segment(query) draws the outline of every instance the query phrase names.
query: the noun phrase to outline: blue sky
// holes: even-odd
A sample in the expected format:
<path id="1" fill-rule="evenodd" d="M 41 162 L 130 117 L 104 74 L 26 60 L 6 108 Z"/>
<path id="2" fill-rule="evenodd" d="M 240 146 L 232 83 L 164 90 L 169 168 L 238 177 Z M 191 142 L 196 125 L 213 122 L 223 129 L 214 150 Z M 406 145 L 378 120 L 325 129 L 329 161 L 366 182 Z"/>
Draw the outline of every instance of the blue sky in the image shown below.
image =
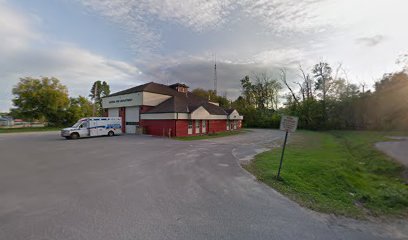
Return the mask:
<path id="1" fill-rule="evenodd" d="M 71 96 L 87 95 L 93 80 L 106 80 L 114 91 L 150 81 L 165 83 L 183 82 L 193 87 L 211 88 L 213 76 L 213 54 L 217 53 L 219 92 L 233 99 L 240 93 L 239 80 L 245 75 L 266 71 L 277 76 L 279 68 L 287 68 L 290 82 L 299 81 L 298 69 L 299 63 L 307 70 L 320 61 L 327 61 L 334 67 L 341 63 L 350 82 L 371 85 L 384 73 L 402 69 L 404 65 L 395 63 L 400 56 L 408 52 L 408 34 L 404 29 L 404 23 L 408 22 L 408 2 L 404 0 L 261 0 L 197 0 L 193 1 L 167 0 L 70 0 L 44 0 L 40 1 L 20 0 L 0 0 L 0 111 L 7 111 L 11 106 L 11 90 L 20 77 L 56 76 L 67 86 Z"/>

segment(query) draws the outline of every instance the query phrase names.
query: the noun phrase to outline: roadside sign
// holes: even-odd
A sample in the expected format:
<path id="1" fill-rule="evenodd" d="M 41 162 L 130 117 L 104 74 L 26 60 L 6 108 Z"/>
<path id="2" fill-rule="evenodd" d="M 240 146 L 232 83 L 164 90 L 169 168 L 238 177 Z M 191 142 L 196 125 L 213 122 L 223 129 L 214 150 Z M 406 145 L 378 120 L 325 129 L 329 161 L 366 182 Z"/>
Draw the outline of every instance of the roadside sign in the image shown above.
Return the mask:
<path id="1" fill-rule="evenodd" d="M 283 115 L 281 119 L 280 126 L 280 130 L 285 131 L 285 137 L 281 155 L 281 157 L 278 171 L 277 178 L 279 181 L 284 154 L 286 146 L 288 135 L 289 132 L 292 133 L 296 131 L 298 123 L 298 117 L 293 116 L 289 116 Z"/>
<path id="2" fill-rule="evenodd" d="M 298 123 L 298 117 L 293 116 L 289 116 L 283 115 L 281 119 L 280 126 L 280 130 L 292 133 L 296 131 Z"/>

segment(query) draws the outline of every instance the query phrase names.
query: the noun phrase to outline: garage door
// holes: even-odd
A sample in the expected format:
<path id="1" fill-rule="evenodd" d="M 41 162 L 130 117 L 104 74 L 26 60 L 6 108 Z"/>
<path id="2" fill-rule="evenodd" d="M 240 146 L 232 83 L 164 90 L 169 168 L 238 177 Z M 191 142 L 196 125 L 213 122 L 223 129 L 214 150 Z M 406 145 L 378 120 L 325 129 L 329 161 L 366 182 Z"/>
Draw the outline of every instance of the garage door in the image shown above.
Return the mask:
<path id="1" fill-rule="evenodd" d="M 119 117 L 119 108 L 112 108 L 108 109 L 108 116 L 111 117 Z"/>
<path id="2" fill-rule="evenodd" d="M 126 133 L 135 134 L 136 132 L 136 125 L 138 124 L 139 120 L 139 107 L 126 107 L 126 111 L 125 115 L 126 121 Z"/>

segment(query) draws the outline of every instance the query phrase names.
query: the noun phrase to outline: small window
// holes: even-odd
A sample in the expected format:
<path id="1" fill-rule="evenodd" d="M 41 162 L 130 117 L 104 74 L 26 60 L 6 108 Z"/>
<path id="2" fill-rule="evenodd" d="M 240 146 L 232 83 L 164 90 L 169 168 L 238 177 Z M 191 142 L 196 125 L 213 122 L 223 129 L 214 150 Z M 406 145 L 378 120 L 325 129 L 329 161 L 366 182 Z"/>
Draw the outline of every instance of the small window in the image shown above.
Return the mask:
<path id="1" fill-rule="evenodd" d="M 196 120 L 195 122 L 196 128 L 199 128 L 200 126 L 199 120 Z"/>
<path id="2" fill-rule="evenodd" d="M 81 123 L 83 124 L 80 125 L 80 128 L 87 128 L 88 126 L 88 122 L 85 121 Z"/>
<path id="3" fill-rule="evenodd" d="M 189 120 L 188 123 L 188 128 L 191 129 L 192 129 L 192 120 Z"/>
<path id="4" fill-rule="evenodd" d="M 204 120 L 202 120 L 202 127 L 205 128 L 206 126 L 206 121 Z"/>

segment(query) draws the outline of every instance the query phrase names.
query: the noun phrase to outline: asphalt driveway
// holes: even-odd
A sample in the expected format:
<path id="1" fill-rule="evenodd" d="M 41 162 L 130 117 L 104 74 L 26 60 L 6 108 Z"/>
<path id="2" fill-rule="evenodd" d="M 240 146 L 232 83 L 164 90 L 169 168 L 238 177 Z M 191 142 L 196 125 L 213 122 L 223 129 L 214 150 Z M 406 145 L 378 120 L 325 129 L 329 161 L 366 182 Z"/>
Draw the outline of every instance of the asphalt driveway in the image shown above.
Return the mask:
<path id="1" fill-rule="evenodd" d="M 299 206 L 256 180 L 239 166 L 239 161 L 247 161 L 255 154 L 277 145 L 275 141 L 282 137 L 282 132 L 270 130 L 254 130 L 247 134 L 209 140 L 185 142 L 147 136 L 126 136 L 94 138 L 69 141 L 60 138 L 56 133 L 0 134 L 0 239 L 10 240 L 83 239 L 107 240 L 138 239 L 362 239 L 385 239 L 406 237 L 391 224 L 382 225 L 332 217 L 315 213 Z"/>
<path id="2" fill-rule="evenodd" d="M 380 142 L 376 144 L 377 148 L 393 158 L 401 163 L 407 167 L 408 167 L 408 140 L 405 136 L 400 138 L 393 138 L 397 141 L 384 142 Z"/>

